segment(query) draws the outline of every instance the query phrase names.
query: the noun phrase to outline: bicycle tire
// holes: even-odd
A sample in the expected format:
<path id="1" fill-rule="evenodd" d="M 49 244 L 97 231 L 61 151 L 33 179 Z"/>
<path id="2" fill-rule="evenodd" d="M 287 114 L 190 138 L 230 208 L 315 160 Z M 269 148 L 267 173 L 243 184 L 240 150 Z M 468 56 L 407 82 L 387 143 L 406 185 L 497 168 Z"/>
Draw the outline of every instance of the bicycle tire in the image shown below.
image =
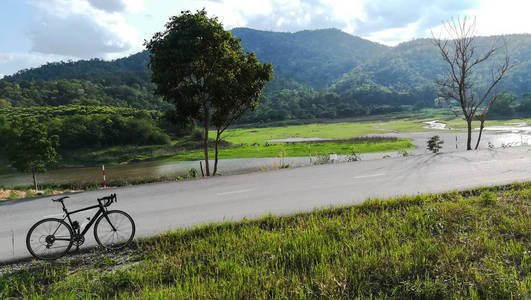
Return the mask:
<path id="1" fill-rule="evenodd" d="M 28 250 L 33 257 L 43 260 L 55 260 L 65 255 L 71 248 L 73 244 L 73 231 L 70 225 L 67 224 L 64 220 L 55 218 L 48 218 L 39 221 L 32 226 L 28 232 L 26 238 L 26 245 Z M 57 251 L 48 250 L 57 242 L 57 238 L 61 238 L 59 246 L 54 247 Z M 45 250 L 42 254 L 39 250 Z"/>
<path id="2" fill-rule="evenodd" d="M 131 243 L 135 234 L 135 224 L 131 216 L 124 212 L 119 210 L 111 210 L 100 216 L 96 222 L 94 228 L 94 236 L 97 243 L 101 246 L 109 250 L 117 250 L 122 249 Z M 106 216 L 109 218 L 116 230 L 112 228 L 107 220 Z"/>

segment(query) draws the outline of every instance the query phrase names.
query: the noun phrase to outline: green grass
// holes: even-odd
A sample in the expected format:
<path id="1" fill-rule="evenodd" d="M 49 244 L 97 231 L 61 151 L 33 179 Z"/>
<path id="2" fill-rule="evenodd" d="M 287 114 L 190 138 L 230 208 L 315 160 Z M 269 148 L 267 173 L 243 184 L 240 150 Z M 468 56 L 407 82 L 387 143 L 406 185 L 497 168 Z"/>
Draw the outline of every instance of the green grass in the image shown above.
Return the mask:
<path id="1" fill-rule="evenodd" d="M 526 118 L 528 119 L 518 119 L 488 120 L 485 122 L 485 126 L 503 126 L 507 124 L 508 123 L 522 123 L 531 124 L 531 118 Z M 458 128 L 466 129 L 467 125 L 463 118 L 453 118 L 442 122 L 447 123 L 447 127 Z M 481 122 L 477 121 L 473 121 L 472 123 L 472 127 L 475 128 L 479 128 Z"/>
<path id="2" fill-rule="evenodd" d="M 442 109 L 427 109 L 420 112 L 405 114 L 392 114 L 362 118 L 346 122 L 316 123 L 312 124 L 257 128 L 240 128 L 230 129 L 225 132 L 223 137 L 230 145 L 221 148 L 220 158 L 278 157 L 280 152 L 284 149 L 288 156 L 306 156 L 308 152 L 306 145 L 282 145 L 278 143 L 271 147 L 263 147 L 267 140 L 291 137 L 314 137 L 338 139 L 347 139 L 372 134 L 392 132 L 420 132 L 430 130 L 423 128 L 425 121 L 437 119 L 448 124 L 448 127 L 459 128 L 466 128 L 466 123 L 459 117 L 455 117 L 446 110 Z M 102 164 L 154 160 L 176 161 L 204 159 L 200 141 L 193 141 L 186 138 L 167 145 L 139 146 L 119 146 L 100 149 L 83 149 L 62 153 L 62 166 L 90 166 Z M 358 153 L 380 152 L 408 150 L 413 147 L 405 140 L 398 142 L 359 145 L 355 144 L 348 146 L 344 143 L 325 143 L 312 145 L 312 154 L 327 154 L 331 153 L 344 154 L 350 154 L 353 146 Z M 492 126 L 522 122 L 531 123 L 531 119 L 511 119 L 509 120 L 488 120 L 486 124 Z M 14 170 L 7 168 L 7 158 L 0 152 L 0 173 L 10 173 Z M 214 137 L 216 132 L 210 131 L 210 137 Z M 474 127 L 479 127 L 479 122 L 474 122 Z"/>
<path id="3" fill-rule="evenodd" d="M 277 139 L 281 139 L 291 137 L 314 137 L 338 139 L 344 139 L 371 134 L 390 132 L 392 130 L 404 132 L 415 131 L 423 131 L 422 126 L 424 126 L 421 121 L 403 120 L 393 120 L 395 121 L 377 122 L 372 121 L 368 122 L 337 123 L 325 124 L 318 124 L 298 125 L 282 127 L 253 128 L 243 129 L 235 129 L 229 130 L 223 135 L 224 139 L 233 144 L 242 144 L 265 143 L 266 140 Z M 216 133 L 212 132 L 209 134 L 213 135 Z"/>
<path id="4" fill-rule="evenodd" d="M 483 299 L 528 299 L 531 293 L 531 183 L 524 183 L 466 191 L 369 201 L 361 205 L 327 209 L 281 217 L 269 216 L 257 220 L 206 225 L 191 229 L 173 231 L 157 237 L 137 241 L 136 245 L 125 252 L 113 254 L 97 251 L 52 263 L 36 262 L 12 269 L 0 269 L 0 297 L 69 299 L 78 298 L 210 299 L 308 299 L 312 298 L 339 299 L 373 298 L 438 299 L 462 298 Z"/>
<path id="5" fill-rule="evenodd" d="M 352 143 L 345 142 L 339 143 L 335 142 L 317 143 L 312 143 L 310 147 L 313 156 L 322 155 L 326 155 L 331 153 L 340 154 L 363 153 L 386 152 L 413 149 L 412 140 L 408 139 L 401 139 L 396 141 L 387 141 Z M 304 143 L 286 144 L 288 143 L 276 143 L 266 146 L 265 144 L 252 146 L 247 145 L 237 147 L 225 148 L 220 151 L 219 159 L 240 158 L 249 158 L 278 157 L 282 156 L 289 157 L 293 157 L 308 156 L 308 144 Z M 203 159 L 203 151 L 192 151 L 191 152 L 175 155 L 167 160 L 198 160 Z M 214 152 L 210 151 L 209 157 L 214 158 Z"/>

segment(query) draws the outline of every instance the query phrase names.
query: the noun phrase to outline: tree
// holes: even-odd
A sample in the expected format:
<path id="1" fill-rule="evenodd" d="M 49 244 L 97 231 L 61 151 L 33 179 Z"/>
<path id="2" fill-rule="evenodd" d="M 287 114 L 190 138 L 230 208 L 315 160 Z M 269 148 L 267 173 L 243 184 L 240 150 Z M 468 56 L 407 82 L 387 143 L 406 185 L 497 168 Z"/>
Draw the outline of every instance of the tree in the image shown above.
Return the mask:
<path id="1" fill-rule="evenodd" d="M 439 139 L 441 138 L 437 135 L 434 136 L 432 136 L 427 142 L 427 150 L 429 150 L 434 153 L 438 153 L 439 151 L 442 147 L 441 145 L 445 142 Z"/>
<path id="2" fill-rule="evenodd" d="M 507 92 L 503 92 L 498 94 L 496 102 L 493 103 L 490 109 L 492 113 L 505 116 L 509 116 L 513 114 L 514 112 L 514 105 L 517 97 Z"/>
<path id="3" fill-rule="evenodd" d="M 5 99 L 1 98 L 0 99 L 0 108 L 10 107 L 11 105 L 11 103 Z"/>
<path id="4" fill-rule="evenodd" d="M 217 170 L 218 148 L 222 132 L 235 120 L 241 117 L 244 112 L 255 107 L 265 83 L 272 79 L 272 64 L 260 64 L 253 53 L 245 53 L 237 39 L 219 23 L 217 18 L 209 18 L 204 9 L 193 14 L 189 11 L 183 11 L 181 15 L 172 17 L 163 32 L 156 33 L 150 41 L 146 41 L 145 45 L 150 52 L 149 66 L 152 71 L 152 80 L 156 85 L 155 92 L 166 100 L 175 104 L 176 114 L 184 125 L 192 118 L 203 125 L 203 145 L 206 175 L 210 177 L 208 135 L 210 126 L 216 127 L 215 159 L 214 176 Z"/>
<path id="5" fill-rule="evenodd" d="M 531 94 L 524 94 L 522 97 L 522 99 L 518 107 L 518 112 L 522 114 L 530 114 L 531 112 Z"/>
<path id="6" fill-rule="evenodd" d="M 46 171 L 46 167 L 50 164 L 57 162 L 57 153 L 55 149 L 58 145 L 58 136 L 49 136 L 46 127 L 42 124 L 38 122 L 35 118 L 30 117 L 23 119 L 17 119 L 12 121 L 7 133 L 7 152 L 9 160 L 16 169 L 22 172 L 31 172 L 35 189 L 37 189 L 36 173 L 41 173 Z"/>
<path id="7" fill-rule="evenodd" d="M 467 150 L 472 150 L 471 144 L 472 140 L 472 121 L 477 118 L 480 122 L 480 130 L 475 149 L 478 148 L 485 122 L 490 108 L 497 99 L 497 95 L 495 92 L 495 87 L 506 75 L 511 68 L 509 55 L 505 46 L 505 58 L 500 66 L 492 66 L 491 71 L 491 77 L 483 91 L 479 91 L 476 87 L 474 82 L 476 79 L 475 72 L 478 66 L 485 62 L 497 52 L 498 48 L 493 45 L 486 50 L 483 54 L 478 54 L 479 49 L 476 44 L 475 30 L 476 26 L 475 20 L 470 23 L 466 17 L 462 19 L 452 20 L 444 24 L 445 29 L 450 38 L 434 38 L 434 42 L 447 65 L 448 71 L 443 80 L 436 81 L 439 86 L 439 99 L 446 101 L 455 100 L 458 102 L 467 124 L 468 133 L 467 144 Z"/>

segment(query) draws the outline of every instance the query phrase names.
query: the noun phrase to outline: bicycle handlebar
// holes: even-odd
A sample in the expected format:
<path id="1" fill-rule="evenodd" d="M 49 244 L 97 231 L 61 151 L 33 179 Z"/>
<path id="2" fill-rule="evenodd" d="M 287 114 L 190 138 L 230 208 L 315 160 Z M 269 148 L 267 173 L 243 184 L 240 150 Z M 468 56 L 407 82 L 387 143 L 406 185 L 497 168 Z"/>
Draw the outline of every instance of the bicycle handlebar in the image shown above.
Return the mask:
<path id="1" fill-rule="evenodd" d="M 117 199 L 116 194 L 111 194 L 111 195 L 96 199 L 100 202 L 104 200 L 105 200 L 105 203 L 102 205 L 105 207 L 107 207 L 114 202 L 117 202 Z"/>

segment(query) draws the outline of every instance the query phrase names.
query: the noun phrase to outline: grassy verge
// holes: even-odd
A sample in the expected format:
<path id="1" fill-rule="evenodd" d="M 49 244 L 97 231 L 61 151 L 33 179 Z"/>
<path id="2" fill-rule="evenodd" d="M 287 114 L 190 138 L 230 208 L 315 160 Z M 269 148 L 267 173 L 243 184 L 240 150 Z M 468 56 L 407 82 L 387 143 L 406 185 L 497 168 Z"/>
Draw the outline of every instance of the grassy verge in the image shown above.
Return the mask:
<path id="1" fill-rule="evenodd" d="M 193 298 L 197 299 L 224 298 L 254 299 L 307 298 L 415 298 L 432 299 L 468 297 L 478 299 L 526 299 L 531 294 L 531 182 L 477 190 L 369 201 L 363 205 L 319 210 L 313 212 L 282 217 L 269 216 L 258 220 L 206 225 L 191 229 L 174 231 L 154 238 L 140 240 L 128 251 L 112 254 L 96 251 L 85 257 L 74 257 L 53 263 L 34 262 L 26 265 L 0 269 L 0 297 L 56 298 L 115 297 L 121 298 L 170 299 Z"/>
<path id="2" fill-rule="evenodd" d="M 26 198 L 30 198 L 38 196 L 44 196 L 53 195 L 72 192 L 72 189 L 60 189 L 46 188 L 39 190 L 32 189 L 30 186 L 10 187 L 4 187 L 0 186 L 0 202 L 3 200 L 13 200 Z"/>

